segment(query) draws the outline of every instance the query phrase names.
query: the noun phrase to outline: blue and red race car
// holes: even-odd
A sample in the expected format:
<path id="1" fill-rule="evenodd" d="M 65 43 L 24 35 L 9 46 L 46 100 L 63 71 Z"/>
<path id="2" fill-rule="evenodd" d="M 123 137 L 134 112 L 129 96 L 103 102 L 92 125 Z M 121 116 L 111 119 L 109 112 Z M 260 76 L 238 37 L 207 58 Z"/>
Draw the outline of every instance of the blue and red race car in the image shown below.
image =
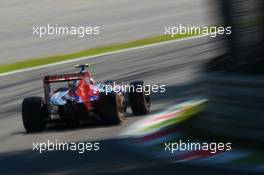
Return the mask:
<path id="1" fill-rule="evenodd" d="M 82 65 L 76 65 L 76 67 L 81 69 L 79 73 L 58 75 L 45 76 L 43 80 L 44 86 L 44 99 L 41 97 L 29 97 L 24 99 L 22 105 L 22 118 L 24 126 L 27 132 L 41 131 L 45 129 L 47 123 L 55 120 L 57 121 L 61 121 L 67 125 L 78 125 L 81 121 L 94 119 L 108 124 L 116 124 L 121 122 L 128 107 L 130 107 L 134 115 L 143 115 L 149 113 L 150 103 L 150 96 L 146 92 L 146 87 L 143 81 L 136 81 L 132 82 L 127 85 L 117 85 L 112 80 L 108 80 L 103 83 L 95 83 L 87 69 L 91 65 L 87 64 Z M 51 89 L 51 84 L 56 84 L 58 83 L 64 83 L 66 86 L 56 88 L 53 92 Z"/>

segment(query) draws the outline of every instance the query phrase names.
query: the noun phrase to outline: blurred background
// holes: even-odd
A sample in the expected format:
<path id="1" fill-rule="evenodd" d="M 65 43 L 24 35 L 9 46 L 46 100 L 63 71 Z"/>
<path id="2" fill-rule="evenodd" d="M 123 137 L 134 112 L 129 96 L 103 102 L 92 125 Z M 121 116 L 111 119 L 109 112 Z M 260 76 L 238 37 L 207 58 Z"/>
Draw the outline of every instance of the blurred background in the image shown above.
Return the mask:
<path id="1" fill-rule="evenodd" d="M 177 0 L 144 0 L 140 1 L 132 0 L 84 0 L 69 1 L 61 0 L 53 1 L 49 0 L 39 1 L 27 0 L 17 1 L 0 0 L 0 65 L 24 60 L 79 51 L 85 49 L 110 44 L 127 42 L 153 36 L 163 35 L 165 26 L 189 25 L 194 26 L 232 26 L 232 35 L 220 35 L 216 38 L 204 37 L 182 41 L 178 41 L 140 49 L 78 61 L 78 64 L 90 62 L 93 66 L 92 73 L 96 80 L 101 81 L 108 79 L 126 82 L 137 79 L 141 79 L 150 84 L 166 84 L 166 94 L 152 94 L 152 105 L 150 115 L 134 117 L 127 113 L 127 119 L 119 126 L 107 126 L 95 124 L 88 124 L 80 128 L 73 129 L 56 127 L 49 128 L 42 133 L 26 134 L 21 121 L 21 105 L 22 99 L 28 96 L 43 96 L 42 79 L 44 75 L 48 74 L 75 72 L 73 66 L 75 62 L 56 65 L 18 73 L 0 76 L 0 121 L 0 174 L 165 174 L 260 174 L 264 172 L 263 133 L 264 95 L 263 67 L 264 61 L 263 49 L 264 31 L 264 0 L 221 0 L 217 1 L 195 0 L 191 1 Z M 177 141 L 180 137 L 198 142 L 203 141 L 232 142 L 232 152 L 220 152 L 214 155 L 179 152 L 173 156 L 164 153 L 164 141 Z M 91 25 L 100 27 L 101 34 L 83 38 L 75 36 L 47 36 L 40 38 L 32 35 L 32 27 L 49 24 L 84 26 Z M 50 141 L 75 142 L 85 142 L 96 141 L 100 142 L 100 151 L 81 154 L 68 151 L 50 151 L 40 154 L 32 150 L 32 142 L 45 142 L 49 139 Z M 195 112 L 191 112 L 192 119 L 179 123 L 180 113 L 201 103 L 203 107 Z M 161 117 L 170 113 L 174 118 L 168 122 L 164 120 L 153 124 L 153 119 Z M 137 132 L 155 124 L 149 132 Z M 193 99 L 205 99 L 206 103 L 199 101 Z M 182 160 L 181 154 L 186 154 Z"/>
<path id="2" fill-rule="evenodd" d="M 140 2 L 127 0 L 108 0 L 100 1 L 94 0 L 84 1 L 80 0 L 74 1 L 63 1 L 65 0 L 51 1 L 47 0 L 45 1 L 13 0 L 15 1 L 2 0 L 0 9 L 1 21 L 0 29 L 1 43 L 0 64 L 13 62 L 27 59 L 74 52 L 89 48 L 109 44 L 120 43 L 145 38 L 151 36 L 162 35 L 164 32 L 164 27 L 168 25 L 177 25 L 181 24 L 185 25 L 190 24 L 197 26 L 207 26 L 210 19 L 207 17 L 209 8 L 206 8 L 207 2 L 202 0 L 186 1 L 182 0 L 176 1 L 169 0 L 164 2 L 159 0 L 145 0 Z M 47 36 L 40 38 L 32 35 L 32 26 L 45 26 L 48 24 L 62 26 L 99 26 L 101 31 L 100 35 L 93 35 L 88 37 L 80 38 L 76 36 Z"/>

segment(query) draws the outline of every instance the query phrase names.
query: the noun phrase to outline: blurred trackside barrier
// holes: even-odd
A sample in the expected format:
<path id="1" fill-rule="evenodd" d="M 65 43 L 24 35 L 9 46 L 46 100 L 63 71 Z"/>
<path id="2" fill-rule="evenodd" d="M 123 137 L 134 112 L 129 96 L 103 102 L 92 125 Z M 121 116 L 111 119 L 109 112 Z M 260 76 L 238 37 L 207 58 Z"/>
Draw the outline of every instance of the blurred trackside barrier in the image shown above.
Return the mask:
<path id="1" fill-rule="evenodd" d="M 208 62 L 205 67 L 204 84 L 204 92 L 208 99 L 208 105 L 201 116 L 193 124 L 204 130 L 208 130 L 221 135 L 224 135 L 229 138 L 234 136 L 242 140 L 253 139 L 256 141 L 264 141 L 264 49 L 264 0 L 243 1 L 237 0 L 221 0 L 214 3 L 218 6 L 221 22 L 226 26 L 232 26 L 232 35 L 228 36 L 223 36 L 223 41 L 220 43 L 218 48 L 225 46 L 225 50 L 219 50 L 220 54 Z"/>
<path id="2" fill-rule="evenodd" d="M 207 131 L 215 133 L 219 135 L 230 136 L 242 139 L 248 139 L 253 140 L 264 141 L 264 94 L 264 76 L 247 75 L 235 74 L 219 73 L 209 74 L 204 74 L 202 86 L 204 87 L 204 94 L 208 99 L 207 105 L 203 112 L 198 119 L 193 122 L 193 125 Z"/>

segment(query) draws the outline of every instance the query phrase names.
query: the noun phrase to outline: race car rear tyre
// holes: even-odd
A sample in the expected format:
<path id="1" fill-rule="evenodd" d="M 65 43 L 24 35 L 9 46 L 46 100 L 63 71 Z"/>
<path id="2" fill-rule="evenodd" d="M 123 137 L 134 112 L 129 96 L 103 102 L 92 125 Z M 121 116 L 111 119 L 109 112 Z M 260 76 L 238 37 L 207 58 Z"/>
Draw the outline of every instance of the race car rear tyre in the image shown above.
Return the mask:
<path id="1" fill-rule="evenodd" d="M 45 119 L 47 118 L 48 114 L 47 108 L 45 104 L 43 103 L 43 99 L 40 97 L 28 97 L 30 98 L 25 98 L 22 103 L 22 117 L 24 128 L 25 128 L 27 132 L 33 132 L 42 131 L 45 127 Z"/>
<path id="2" fill-rule="evenodd" d="M 122 102 L 122 98 L 121 95 L 118 94 L 113 92 L 106 95 L 105 94 L 101 95 L 99 103 L 99 107 L 98 111 L 101 118 L 104 123 L 109 124 L 117 124 L 121 122 L 122 122 L 123 118 Z"/>
<path id="3" fill-rule="evenodd" d="M 130 83 L 130 87 L 134 86 L 133 87 L 135 88 L 130 88 L 129 97 L 129 103 L 132 111 L 134 115 L 144 115 L 148 113 L 149 112 L 150 104 L 150 95 L 146 93 L 149 92 L 149 88 L 146 86 L 145 86 L 143 81 L 136 81 Z"/>

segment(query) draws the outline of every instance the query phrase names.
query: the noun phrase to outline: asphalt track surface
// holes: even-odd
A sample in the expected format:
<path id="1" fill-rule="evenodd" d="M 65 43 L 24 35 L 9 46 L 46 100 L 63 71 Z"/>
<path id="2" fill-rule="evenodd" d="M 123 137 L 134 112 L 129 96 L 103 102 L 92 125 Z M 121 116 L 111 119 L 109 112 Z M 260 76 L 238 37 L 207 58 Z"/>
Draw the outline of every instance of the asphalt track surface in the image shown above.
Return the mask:
<path id="1" fill-rule="evenodd" d="M 130 0 L 90 0 L 84 1 L 78 0 L 70 1 L 58 0 L 54 1 L 46 0 L 39 1 L 31 0 L 0 0 L 0 64 L 16 62 L 26 59 L 79 51 L 85 49 L 102 45 L 115 43 L 126 42 L 151 36 L 161 35 L 164 34 L 164 27 L 170 25 L 180 26 L 179 24 L 187 25 L 188 24 L 196 26 L 207 26 L 212 19 L 209 14 L 212 8 L 207 8 L 209 3 L 205 0 L 194 0 L 190 1 L 182 0 L 142 0 L 138 1 Z M 47 36 L 40 38 L 33 34 L 32 26 L 45 26 L 48 24 L 62 26 L 99 26 L 101 31 L 100 35 L 95 35 L 82 38 L 75 36 L 58 36 L 60 35 Z"/>
<path id="2" fill-rule="evenodd" d="M 0 174 L 164 174 L 226 174 L 248 174 L 244 172 L 225 170 L 212 167 L 201 167 L 179 163 L 171 163 L 164 161 L 154 160 L 138 154 L 126 146 L 126 140 L 130 138 L 123 138 L 117 137 L 121 132 L 134 122 L 140 120 L 143 116 L 134 117 L 128 114 L 125 121 L 121 125 L 115 126 L 106 126 L 89 124 L 77 129 L 64 129 L 56 127 L 47 128 L 44 132 L 29 134 L 25 133 L 21 119 L 21 103 L 23 98 L 30 96 L 42 96 L 42 77 L 47 74 L 68 73 L 77 71 L 73 68 L 74 63 L 69 63 L 21 73 L 4 76 L 0 76 L 0 116 Z M 199 76 L 199 70 L 201 65 L 210 58 L 218 53 L 214 42 L 210 37 L 178 42 L 147 48 L 129 51 L 121 53 L 89 59 L 77 63 L 90 63 L 93 65 L 91 69 L 93 75 L 98 82 L 107 79 L 126 82 L 140 79 L 151 84 L 166 84 L 166 93 L 152 95 L 153 102 L 151 109 L 151 113 L 155 113 L 164 109 L 171 105 L 194 96 L 188 94 L 195 89 L 195 83 L 193 83 Z M 100 142 L 100 150 L 96 152 L 87 152 L 83 154 L 69 151 L 51 151 L 40 154 L 36 151 L 32 151 L 32 142 L 47 142 L 48 139 L 52 141 L 58 140 L 62 142 L 84 142 L 95 141 Z"/>

